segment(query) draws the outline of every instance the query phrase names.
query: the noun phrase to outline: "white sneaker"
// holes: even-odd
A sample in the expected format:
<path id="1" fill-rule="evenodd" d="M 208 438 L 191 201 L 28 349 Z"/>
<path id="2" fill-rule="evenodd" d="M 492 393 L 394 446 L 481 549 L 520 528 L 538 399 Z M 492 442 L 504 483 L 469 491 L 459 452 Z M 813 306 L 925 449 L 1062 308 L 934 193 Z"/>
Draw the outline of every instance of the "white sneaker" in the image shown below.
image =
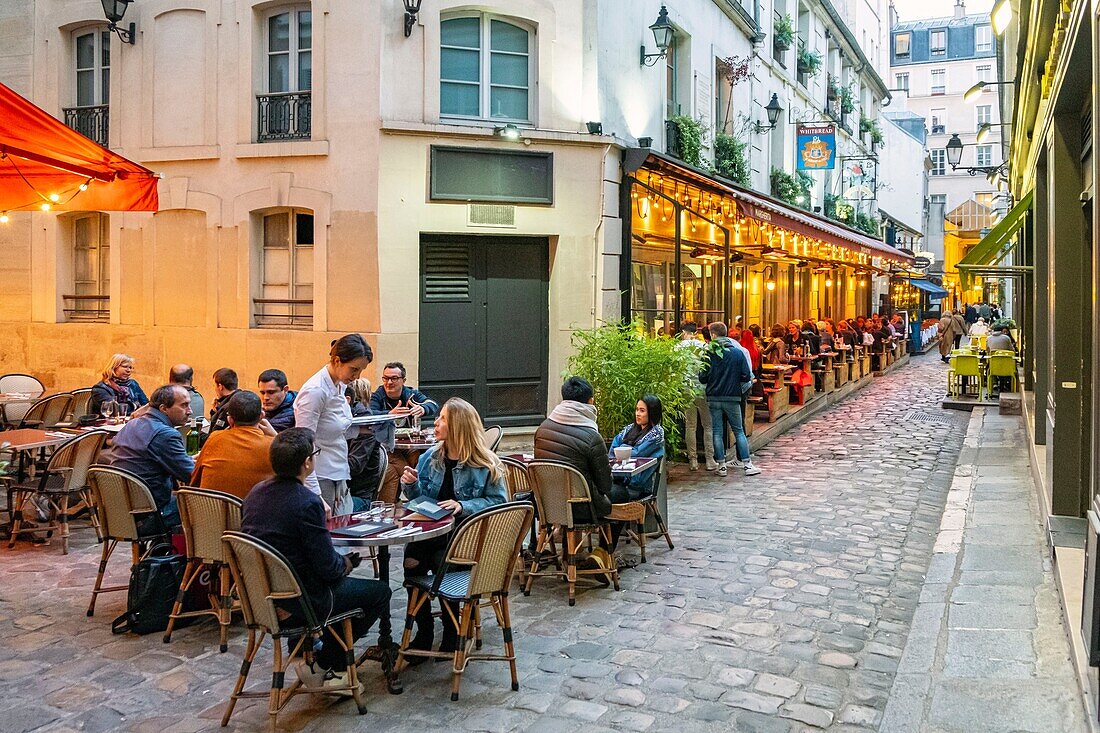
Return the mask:
<path id="1" fill-rule="evenodd" d="M 732 468 L 739 469 L 744 467 L 745 465 L 740 459 L 735 458 L 726 461 L 727 468 Z"/>
<path id="2" fill-rule="evenodd" d="M 744 466 L 746 476 L 752 476 L 757 475 L 761 473 L 761 469 L 752 464 L 751 461 L 745 463 Z"/>
<path id="3" fill-rule="evenodd" d="M 338 672 L 328 669 L 325 673 L 325 678 L 321 688 L 327 689 L 332 688 L 330 693 L 344 697 L 353 697 L 353 693 L 351 689 L 346 689 L 348 684 L 348 674 L 346 670 L 342 672 Z M 361 696 L 365 691 L 362 682 L 357 680 Z"/>
<path id="4" fill-rule="evenodd" d="M 304 661 L 298 660 L 295 665 L 295 670 L 298 678 L 304 686 L 311 688 L 321 688 L 324 684 L 327 670 L 322 669 L 309 664 Z"/>
<path id="5" fill-rule="evenodd" d="M 347 687 L 347 671 L 339 672 L 327 670 L 315 665 L 310 665 L 303 661 L 298 661 L 295 666 L 296 673 L 304 686 L 315 690 L 328 690 L 332 688 Z M 353 696 L 350 689 L 331 689 L 331 694 L 349 697 Z M 364 689 L 360 682 L 360 692 L 364 693 Z"/>
<path id="6" fill-rule="evenodd" d="M 718 463 L 712 459 L 708 459 L 706 463 L 706 471 L 716 471 L 719 467 Z"/>
<path id="7" fill-rule="evenodd" d="M 725 463 L 718 465 L 716 470 L 719 477 L 727 477 L 727 469 Z"/>
<path id="8" fill-rule="evenodd" d="M 699 466 L 697 459 L 693 458 L 689 460 L 689 470 L 694 472 L 698 470 Z"/>

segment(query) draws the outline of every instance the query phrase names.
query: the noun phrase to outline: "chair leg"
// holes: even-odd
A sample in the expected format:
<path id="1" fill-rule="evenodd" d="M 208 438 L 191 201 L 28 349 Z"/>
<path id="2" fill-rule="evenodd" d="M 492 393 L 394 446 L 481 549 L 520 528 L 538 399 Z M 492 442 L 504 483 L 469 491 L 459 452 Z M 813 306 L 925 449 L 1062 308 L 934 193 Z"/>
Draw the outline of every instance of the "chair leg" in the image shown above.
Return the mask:
<path id="1" fill-rule="evenodd" d="M 568 606 L 575 606 L 576 562 L 576 552 L 579 548 L 580 542 L 576 540 L 576 534 L 573 530 L 567 529 L 563 533 L 564 548 L 566 569 L 566 578 L 568 586 Z"/>
<path id="2" fill-rule="evenodd" d="M 69 550 L 69 538 L 70 534 L 69 521 L 69 507 L 70 493 L 63 493 L 60 497 L 60 503 L 57 507 L 58 516 L 58 520 L 60 524 L 62 549 L 63 555 L 67 555 Z"/>
<path id="3" fill-rule="evenodd" d="M 234 710 L 236 702 L 243 691 L 252 662 L 262 642 L 264 635 L 262 631 L 257 641 L 256 629 L 249 628 L 247 646 L 237 681 L 222 719 L 221 726 L 226 727 Z M 276 639 L 276 645 L 280 641 Z"/>
<path id="4" fill-rule="evenodd" d="M 109 557 L 114 550 L 118 540 L 109 539 L 103 543 L 103 548 L 96 579 L 93 587 L 93 591 L 87 614 L 88 617 L 93 616 L 97 597 L 101 589 Z"/>
<path id="5" fill-rule="evenodd" d="M 430 601 L 429 595 L 418 588 L 412 587 L 407 607 L 405 623 L 397 658 L 395 662 L 395 669 L 400 670 L 405 659 L 405 655 L 411 642 L 415 623 L 415 617 L 424 603 Z"/>
<path id="6" fill-rule="evenodd" d="M 473 614 L 473 626 L 475 642 L 475 648 L 478 650 L 482 649 L 483 645 L 481 629 L 480 608 L 480 602 L 474 603 Z"/>
<path id="7" fill-rule="evenodd" d="M 26 492 L 18 491 L 9 495 L 9 510 L 12 522 L 11 527 L 8 548 L 12 549 L 20 532 L 20 528 L 22 523 L 22 512 L 27 496 Z"/>
<path id="8" fill-rule="evenodd" d="M 352 686 L 352 695 L 357 707 L 357 711 L 361 715 L 366 713 L 367 709 L 362 699 L 362 691 L 359 681 L 354 649 L 354 639 L 351 619 L 345 619 L 342 623 L 342 628 L 344 640 L 347 665 L 347 673 L 349 682 Z"/>
<path id="9" fill-rule="evenodd" d="M 90 521 L 96 533 L 97 540 L 102 542 L 103 538 L 101 528 L 99 522 L 97 510 L 92 493 L 89 489 L 81 489 L 80 493 L 82 501 L 89 511 Z"/>
<path id="10" fill-rule="evenodd" d="M 459 621 L 458 642 L 454 656 L 451 700 L 456 702 L 459 698 L 459 693 L 461 682 L 461 677 L 466 665 L 467 640 L 470 634 L 474 609 L 479 601 L 469 600 L 464 603 Z"/>
<path id="11" fill-rule="evenodd" d="M 500 596 L 496 610 L 500 621 L 505 649 L 505 653 L 508 658 L 510 668 L 512 691 L 518 691 L 519 685 L 512 629 L 510 621 L 510 612 L 507 592 Z"/>
<path id="12" fill-rule="evenodd" d="M 163 638 L 163 643 L 170 643 L 171 636 L 175 622 L 182 610 L 183 602 L 187 592 L 203 566 L 202 561 L 197 558 L 191 558 L 187 562 L 176 597 Z"/>
<path id="13" fill-rule="evenodd" d="M 653 511 L 655 520 L 657 523 L 659 531 L 666 541 L 670 550 L 674 549 L 674 545 L 671 539 L 671 537 L 663 516 L 655 502 L 650 504 L 651 511 Z"/>
<path id="14" fill-rule="evenodd" d="M 531 567 L 527 575 L 526 582 L 523 589 L 523 594 L 529 597 L 535 575 L 539 570 L 541 563 L 541 555 L 547 545 L 548 539 L 548 534 L 545 525 L 539 527 L 538 539 Z"/>
<path id="15" fill-rule="evenodd" d="M 232 581 L 228 565 L 222 564 L 219 568 L 219 595 L 220 604 L 219 609 L 220 641 L 220 652 L 225 653 L 228 648 L 228 631 L 232 621 Z"/>
<path id="16" fill-rule="evenodd" d="M 274 654 L 272 684 L 269 699 L 269 720 L 272 733 L 277 733 L 277 717 L 282 700 L 282 692 L 285 676 L 282 639 L 273 638 L 273 650 Z"/>
<path id="17" fill-rule="evenodd" d="M 640 523 L 635 523 L 635 529 L 640 552 L 640 559 L 642 563 L 647 563 L 646 551 L 647 536 L 645 530 L 645 524 L 644 520 Z"/>

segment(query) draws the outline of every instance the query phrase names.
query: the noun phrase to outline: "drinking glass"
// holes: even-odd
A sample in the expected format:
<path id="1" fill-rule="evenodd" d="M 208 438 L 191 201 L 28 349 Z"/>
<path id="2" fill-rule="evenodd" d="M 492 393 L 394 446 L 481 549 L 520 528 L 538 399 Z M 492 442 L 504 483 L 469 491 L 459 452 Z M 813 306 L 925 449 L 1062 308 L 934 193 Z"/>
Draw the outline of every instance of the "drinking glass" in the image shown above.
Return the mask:
<path id="1" fill-rule="evenodd" d="M 117 402 L 113 400 L 107 400 L 101 403 L 100 412 L 101 416 L 106 420 L 111 420 L 116 413 Z"/>
<path id="2" fill-rule="evenodd" d="M 411 417 L 411 421 L 412 427 L 413 437 L 421 437 L 421 417 L 418 415 Z"/>
<path id="3" fill-rule="evenodd" d="M 369 512 L 374 519 L 380 519 L 383 517 L 385 509 L 385 502 L 379 501 L 373 501 L 370 505 Z"/>
<path id="4" fill-rule="evenodd" d="M 129 406 L 127 403 L 123 403 L 119 402 L 121 403 L 116 403 L 116 409 L 117 417 L 116 422 L 120 423 L 125 421 L 127 415 L 129 411 Z"/>
<path id="5" fill-rule="evenodd" d="M 393 503 L 384 503 L 381 519 L 384 522 L 392 522 L 395 520 L 396 510 L 396 505 Z"/>

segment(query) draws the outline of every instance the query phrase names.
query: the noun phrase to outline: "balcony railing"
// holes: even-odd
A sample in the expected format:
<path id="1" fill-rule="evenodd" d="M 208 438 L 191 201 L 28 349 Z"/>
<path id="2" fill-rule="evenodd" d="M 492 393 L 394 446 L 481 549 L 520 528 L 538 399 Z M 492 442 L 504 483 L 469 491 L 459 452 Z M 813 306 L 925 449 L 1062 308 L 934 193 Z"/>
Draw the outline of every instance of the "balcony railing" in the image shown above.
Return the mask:
<path id="1" fill-rule="evenodd" d="M 64 108 L 64 121 L 67 126 L 80 133 L 102 146 L 106 147 L 108 143 L 109 105 L 96 105 Z"/>
<path id="2" fill-rule="evenodd" d="M 311 91 L 285 93 L 257 95 L 258 111 L 257 142 L 289 140 L 311 139 Z"/>
<path id="3" fill-rule="evenodd" d="M 62 295 L 65 306 L 64 312 L 69 321 L 92 322 L 107 322 L 110 316 L 109 305 L 109 296 L 91 295 Z"/>
<path id="4" fill-rule="evenodd" d="M 255 312 L 255 327 L 261 328 L 311 329 L 313 322 L 313 299 L 254 298 Z"/>

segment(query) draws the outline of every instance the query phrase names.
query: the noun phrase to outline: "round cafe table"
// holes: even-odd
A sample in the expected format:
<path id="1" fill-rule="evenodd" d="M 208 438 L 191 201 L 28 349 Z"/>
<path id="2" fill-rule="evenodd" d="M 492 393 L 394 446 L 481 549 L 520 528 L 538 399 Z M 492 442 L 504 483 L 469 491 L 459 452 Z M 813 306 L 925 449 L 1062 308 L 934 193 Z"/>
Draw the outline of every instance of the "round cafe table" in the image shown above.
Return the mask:
<path id="1" fill-rule="evenodd" d="M 341 534 L 341 529 L 350 528 L 371 520 L 355 518 L 361 515 L 346 515 L 329 518 L 328 525 L 334 546 L 349 548 L 377 548 L 378 578 L 388 586 L 390 577 L 390 547 L 433 538 L 450 533 L 456 521 L 452 515 L 435 521 L 410 520 L 405 518 L 413 513 L 398 505 L 396 523 L 400 527 L 414 525 L 420 528 L 418 533 L 391 536 L 386 532 L 360 537 Z M 392 639 L 392 621 L 388 611 L 379 618 L 379 632 L 378 643 L 380 660 L 390 694 L 399 694 L 404 690 L 397 673 L 396 664 L 399 646 Z"/>

